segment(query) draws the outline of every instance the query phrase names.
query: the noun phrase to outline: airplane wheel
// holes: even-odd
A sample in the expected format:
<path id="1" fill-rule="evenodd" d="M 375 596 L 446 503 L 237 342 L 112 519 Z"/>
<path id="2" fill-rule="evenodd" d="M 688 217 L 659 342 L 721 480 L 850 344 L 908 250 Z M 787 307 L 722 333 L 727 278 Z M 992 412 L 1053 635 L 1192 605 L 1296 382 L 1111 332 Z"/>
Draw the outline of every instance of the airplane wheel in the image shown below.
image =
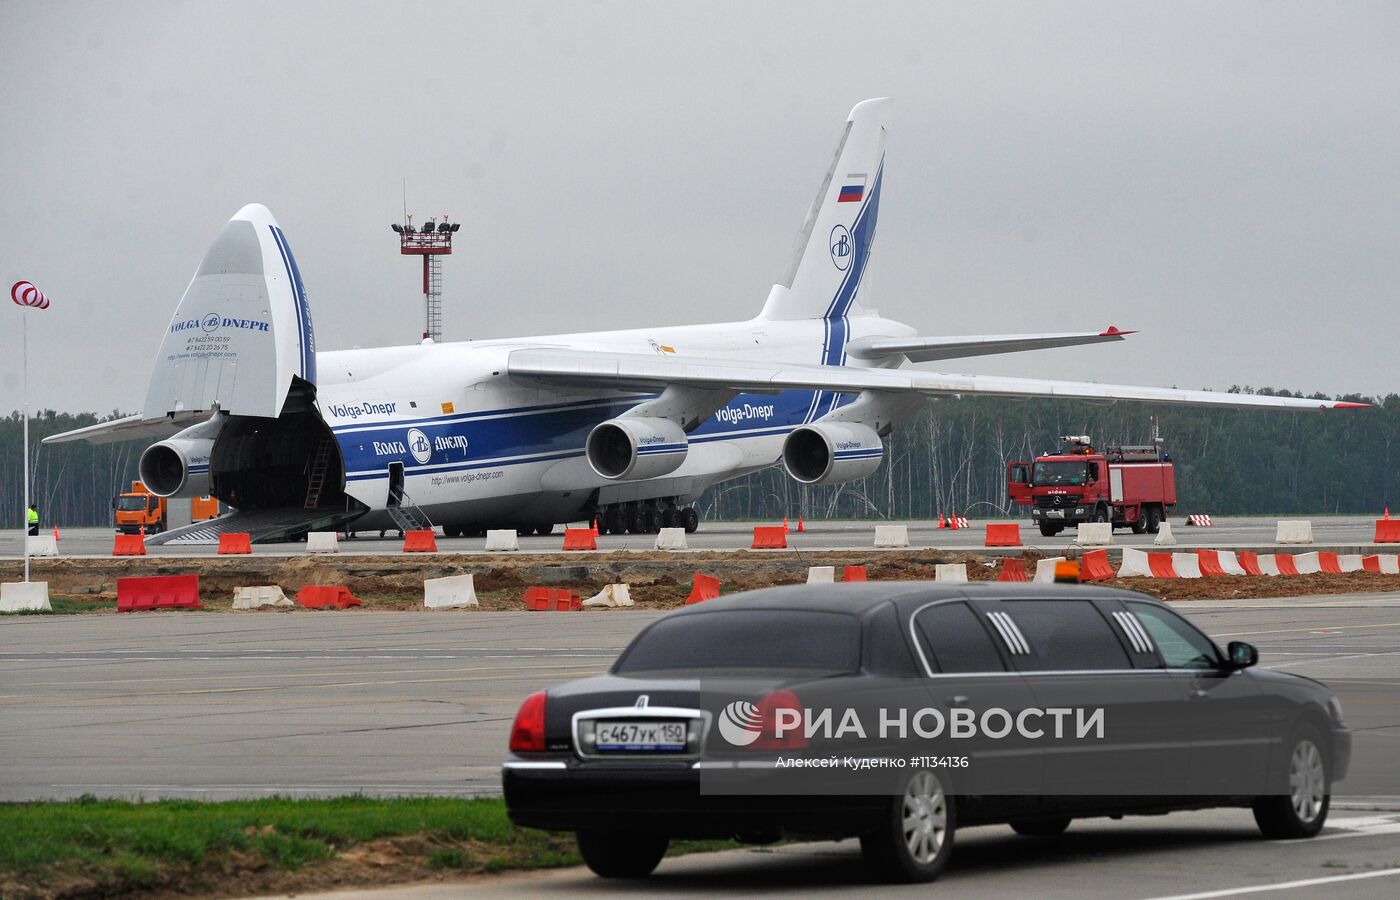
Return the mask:
<path id="1" fill-rule="evenodd" d="M 462 536 L 462 529 L 453 525 L 446 525 L 442 525 L 444 537 L 451 538 L 456 538 Z"/>
<path id="2" fill-rule="evenodd" d="M 673 507 L 666 507 L 661 514 L 661 521 L 662 527 L 669 528 L 681 527 L 681 512 Z"/>
<path id="3" fill-rule="evenodd" d="M 658 534 L 661 526 L 662 516 L 660 510 L 653 506 L 646 506 L 643 514 L 645 533 L 650 534 Z"/>
<path id="4" fill-rule="evenodd" d="M 556 526 L 552 524 L 542 524 L 535 527 L 535 534 L 541 536 L 548 536 L 553 534 Z"/>
<path id="5" fill-rule="evenodd" d="M 627 531 L 632 534 L 642 534 L 647 533 L 647 524 L 646 511 L 644 507 L 636 506 L 627 511 Z"/>
<path id="6" fill-rule="evenodd" d="M 519 527 L 516 529 L 518 537 L 526 537 L 534 535 L 535 530 L 534 526 L 526 526 L 524 527 Z"/>
<path id="7" fill-rule="evenodd" d="M 624 534 L 627 529 L 627 521 L 624 509 L 619 506 L 610 506 L 604 511 L 603 522 L 607 532 L 616 535 Z"/>
<path id="8" fill-rule="evenodd" d="M 697 512 L 694 508 L 688 507 L 680 511 L 679 515 L 680 519 L 680 524 L 688 535 L 694 533 L 698 530 L 699 521 L 699 517 Z"/>

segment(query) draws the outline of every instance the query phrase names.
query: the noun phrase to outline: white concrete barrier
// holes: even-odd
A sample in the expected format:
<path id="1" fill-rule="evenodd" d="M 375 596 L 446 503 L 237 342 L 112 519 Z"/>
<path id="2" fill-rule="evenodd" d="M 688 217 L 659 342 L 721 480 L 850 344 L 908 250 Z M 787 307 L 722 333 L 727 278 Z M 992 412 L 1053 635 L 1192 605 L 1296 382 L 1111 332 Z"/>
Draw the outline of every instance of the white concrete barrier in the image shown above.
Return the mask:
<path id="1" fill-rule="evenodd" d="M 1218 552 L 1218 557 L 1221 569 L 1228 575 L 1243 575 L 1247 574 L 1240 564 L 1236 552 L 1222 550 Z"/>
<path id="2" fill-rule="evenodd" d="M 910 547 L 907 526 L 903 525 L 875 525 L 874 546 L 878 548 Z"/>
<path id="3" fill-rule="evenodd" d="M 835 566 L 815 566 L 808 569 L 807 584 L 821 583 L 834 583 L 835 579 Z"/>
<path id="4" fill-rule="evenodd" d="M 1313 539 L 1311 522 L 1307 520 L 1278 520 L 1275 544 L 1313 544 Z"/>
<path id="5" fill-rule="evenodd" d="M 232 608 L 236 610 L 244 610 L 253 609 L 264 606 L 285 607 L 295 606 L 294 602 L 286 597 L 281 587 L 277 585 L 267 586 L 245 586 L 235 588 Z"/>
<path id="6" fill-rule="evenodd" d="M 1300 575 L 1307 574 L 1316 574 L 1321 572 L 1320 560 L 1318 552 L 1307 552 L 1309 553 L 1295 554 L 1293 559 L 1296 570 Z"/>
<path id="7" fill-rule="evenodd" d="M 29 557 L 58 557 L 57 543 L 52 534 L 42 534 L 35 536 L 26 536 L 26 543 Z"/>
<path id="8" fill-rule="evenodd" d="M 424 580 L 424 606 L 429 609 L 450 609 L 479 607 L 479 600 L 474 589 L 474 575 L 469 574 Z"/>
<path id="9" fill-rule="evenodd" d="M 1147 553 L 1130 547 L 1124 547 L 1122 561 L 1118 573 L 1118 577 L 1152 577 Z"/>
<path id="10" fill-rule="evenodd" d="M 1172 533 L 1171 526 L 1169 522 L 1164 521 L 1159 524 L 1159 530 L 1153 541 L 1154 546 L 1176 546 L 1177 542 Z"/>
<path id="11" fill-rule="evenodd" d="M 1280 574 L 1277 563 L 1276 555 L 1272 554 L 1258 554 L 1258 562 L 1260 570 L 1264 575 L 1273 576 L 1278 576 Z"/>
<path id="12" fill-rule="evenodd" d="M 1172 557 L 1172 565 L 1179 578 L 1202 578 L 1199 563 L 1199 557 L 1193 552 L 1173 552 Z"/>
<path id="13" fill-rule="evenodd" d="M 1113 544 L 1112 523 L 1079 523 L 1077 527 L 1076 545 L 1081 546 L 1107 546 Z"/>
<path id="14" fill-rule="evenodd" d="M 1057 564 L 1065 560 L 1063 556 L 1045 558 L 1037 561 L 1035 574 L 1033 578 L 1033 582 L 1038 583 L 1054 583 L 1055 569 Z"/>
<path id="15" fill-rule="evenodd" d="M 519 551 L 518 533 L 515 529 L 494 529 L 486 531 L 485 551 Z"/>
<path id="16" fill-rule="evenodd" d="M 1362 554 L 1346 554 L 1338 556 L 1339 568 L 1343 573 L 1350 572 L 1363 571 Z"/>
<path id="17" fill-rule="evenodd" d="M 955 564 L 935 564 L 935 578 L 936 582 L 967 583 L 968 579 L 966 564 L 959 563 Z"/>
<path id="18" fill-rule="evenodd" d="M 608 608 L 631 607 L 635 605 L 630 595 L 630 585 L 623 583 L 605 585 L 600 593 L 582 601 L 582 607 L 603 607 Z"/>
<path id="19" fill-rule="evenodd" d="M 306 552 L 314 554 L 323 553 L 338 553 L 338 534 L 333 531 L 321 531 L 319 532 L 308 532 L 307 537 Z"/>
<path id="20" fill-rule="evenodd" d="M 1393 554 L 1379 554 L 1380 573 L 1384 574 L 1400 574 L 1400 556 Z"/>
<path id="21" fill-rule="evenodd" d="M 17 582 L 0 584 L 0 613 L 7 613 L 25 611 L 51 611 L 47 582 Z"/>
<path id="22" fill-rule="evenodd" d="M 685 529 L 681 527 L 670 527 L 668 528 L 661 528 L 655 540 L 655 550 L 683 550 L 688 549 Z"/>

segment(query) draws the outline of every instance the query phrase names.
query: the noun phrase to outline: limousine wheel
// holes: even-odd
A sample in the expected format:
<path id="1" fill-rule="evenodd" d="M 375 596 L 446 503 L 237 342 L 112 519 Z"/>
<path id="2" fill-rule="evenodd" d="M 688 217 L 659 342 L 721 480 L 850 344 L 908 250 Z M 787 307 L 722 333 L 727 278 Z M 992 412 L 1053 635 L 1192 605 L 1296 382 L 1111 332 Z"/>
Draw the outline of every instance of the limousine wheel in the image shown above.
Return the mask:
<path id="1" fill-rule="evenodd" d="M 1312 837 L 1320 831 L 1327 817 L 1330 806 L 1330 776 L 1326 757 L 1321 749 L 1321 741 L 1315 729 L 1305 725 L 1294 734 L 1287 770 L 1287 784 L 1279 786 L 1288 792 L 1257 798 L 1253 806 L 1255 820 L 1262 833 L 1270 839 L 1288 839 Z"/>
<path id="2" fill-rule="evenodd" d="M 939 875 L 951 854 L 956 823 L 955 806 L 944 781 L 935 772 L 922 770 L 911 773 L 902 796 L 891 798 L 889 814 L 885 824 L 879 830 L 861 837 L 861 849 L 866 862 L 880 877 L 890 881 L 905 882 L 931 881 Z"/>
<path id="3" fill-rule="evenodd" d="M 640 878 L 651 874 L 664 856 L 669 844 L 668 837 L 642 832 L 621 832 L 585 830 L 577 832 L 577 841 L 580 853 L 585 863 L 596 875 L 606 878 Z"/>
<path id="4" fill-rule="evenodd" d="M 1061 817 L 1015 820 L 1010 823 L 1013 830 L 1018 834 L 1027 836 L 1048 837 L 1058 836 L 1066 830 L 1071 822 L 1071 816 Z"/>

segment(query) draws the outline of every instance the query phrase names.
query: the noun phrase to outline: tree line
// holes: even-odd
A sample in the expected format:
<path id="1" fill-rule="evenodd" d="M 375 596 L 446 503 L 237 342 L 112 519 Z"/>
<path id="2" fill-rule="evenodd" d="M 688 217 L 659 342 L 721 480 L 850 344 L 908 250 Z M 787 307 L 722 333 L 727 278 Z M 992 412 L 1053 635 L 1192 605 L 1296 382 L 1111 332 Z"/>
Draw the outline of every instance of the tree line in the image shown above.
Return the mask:
<path id="1" fill-rule="evenodd" d="M 955 513 L 980 518 L 1007 513 L 1006 463 L 1057 450 L 1060 435 L 1089 434 L 1097 447 L 1150 442 L 1150 407 L 1137 403 L 1095 404 L 1070 400 L 1019 400 L 980 397 L 932 401 L 885 439 L 885 459 L 871 476 L 848 484 L 815 487 L 797 484 L 777 466 L 712 487 L 697 505 L 705 519 L 779 519 L 785 515 L 811 518 L 928 519 Z M 1400 511 L 1400 394 L 1378 398 L 1349 395 L 1340 399 L 1377 404 L 1373 410 L 1293 412 L 1164 407 L 1158 409 L 1162 438 L 1177 467 L 1178 513 L 1236 514 L 1375 513 L 1392 504 Z M 32 495 L 46 522 L 75 527 L 110 525 L 111 499 L 134 480 L 143 443 L 41 445 L 42 437 L 116 418 L 43 410 L 30 419 Z M 17 412 L 0 420 L 0 528 L 22 522 L 21 416 Z M 1231 388 L 1235 392 L 1301 397 L 1305 395 L 1267 389 Z"/>

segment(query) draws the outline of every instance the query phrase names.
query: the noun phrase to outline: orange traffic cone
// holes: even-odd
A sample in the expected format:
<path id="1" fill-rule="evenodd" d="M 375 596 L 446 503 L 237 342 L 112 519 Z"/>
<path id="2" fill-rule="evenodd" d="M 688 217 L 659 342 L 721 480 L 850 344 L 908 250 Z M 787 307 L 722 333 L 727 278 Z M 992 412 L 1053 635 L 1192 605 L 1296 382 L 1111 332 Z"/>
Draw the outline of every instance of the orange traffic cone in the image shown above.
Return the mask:
<path id="1" fill-rule="evenodd" d="M 945 519 L 942 513 L 940 511 L 938 528 L 943 529 L 947 527 L 945 523 Z"/>
<path id="2" fill-rule="evenodd" d="M 61 540 L 59 529 L 57 525 L 55 525 L 53 531 L 53 536 L 56 543 Z"/>
<path id="3" fill-rule="evenodd" d="M 599 527 L 597 518 L 596 517 L 592 520 L 591 529 L 593 536 L 597 537 L 599 534 Z"/>
<path id="4" fill-rule="evenodd" d="M 146 528 L 144 524 L 140 526 L 140 534 L 143 538 L 146 534 Z"/>
<path id="5" fill-rule="evenodd" d="M 803 518 L 800 513 L 798 522 L 797 531 L 799 533 L 805 533 L 805 526 Z"/>
<path id="6" fill-rule="evenodd" d="M 959 530 L 958 518 L 956 514 L 954 514 L 949 517 L 950 528 L 953 530 Z"/>
<path id="7" fill-rule="evenodd" d="M 785 534 L 789 533 L 789 521 L 787 516 L 785 514 L 783 521 L 783 530 Z"/>

